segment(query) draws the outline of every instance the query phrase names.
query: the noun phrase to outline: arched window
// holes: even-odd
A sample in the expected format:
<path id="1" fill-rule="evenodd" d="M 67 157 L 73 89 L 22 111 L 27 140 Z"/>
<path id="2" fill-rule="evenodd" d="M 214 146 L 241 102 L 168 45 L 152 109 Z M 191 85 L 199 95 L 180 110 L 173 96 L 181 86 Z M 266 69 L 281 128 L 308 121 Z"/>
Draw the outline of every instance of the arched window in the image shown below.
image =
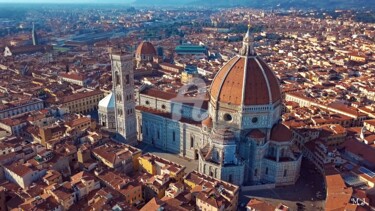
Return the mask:
<path id="1" fill-rule="evenodd" d="M 191 136 L 190 139 L 190 147 L 193 148 L 194 146 L 194 136 Z"/>
<path id="2" fill-rule="evenodd" d="M 254 172 L 254 176 L 257 177 L 258 175 L 258 169 L 255 169 Z"/>
<path id="3" fill-rule="evenodd" d="M 115 86 L 121 85 L 120 81 L 120 77 L 118 72 L 116 70 L 115 75 L 115 79 L 114 77 L 115 81 Z"/>
<path id="4" fill-rule="evenodd" d="M 268 166 L 265 171 L 265 174 L 268 175 Z"/>
<path id="5" fill-rule="evenodd" d="M 174 143 L 176 140 L 176 136 L 175 131 L 173 131 L 172 135 L 172 139 Z"/>
<path id="6" fill-rule="evenodd" d="M 283 149 L 285 148 L 281 149 L 280 157 L 285 157 L 285 149 Z"/>
<path id="7" fill-rule="evenodd" d="M 275 156 L 275 151 L 274 147 L 270 147 L 270 156 Z"/>
<path id="8" fill-rule="evenodd" d="M 130 84 L 130 76 L 127 74 L 125 77 L 126 85 Z"/>
<path id="9" fill-rule="evenodd" d="M 122 100 L 122 97 L 120 93 L 118 93 L 116 97 L 119 102 L 123 101 Z"/>

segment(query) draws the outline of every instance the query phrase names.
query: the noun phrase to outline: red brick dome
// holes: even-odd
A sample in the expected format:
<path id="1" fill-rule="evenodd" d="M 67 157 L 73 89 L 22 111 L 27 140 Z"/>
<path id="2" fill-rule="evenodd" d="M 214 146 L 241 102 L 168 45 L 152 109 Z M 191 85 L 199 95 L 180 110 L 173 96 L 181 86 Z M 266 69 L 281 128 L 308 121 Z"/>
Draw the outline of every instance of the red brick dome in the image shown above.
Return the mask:
<path id="1" fill-rule="evenodd" d="M 253 44 L 253 39 L 249 30 L 243 40 L 243 46 L 239 54 L 226 63 L 217 74 L 212 83 L 210 91 L 211 99 L 220 103 L 224 103 L 237 106 L 246 106 L 267 105 L 272 104 L 280 100 L 281 100 L 281 92 L 278 80 L 273 72 L 263 60 L 256 55 Z"/>
<path id="2" fill-rule="evenodd" d="M 281 93 L 278 81 L 275 75 L 262 59 L 256 56 L 248 57 L 240 56 L 236 56 L 223 66 L 221 70 L 217 74 L 212 83 L 210 92 L 211 98 L 219 102 L 234 105 L 243 105 L 247 106 L 256 105 L 262 105 L 275 103 L 281 99 Z"/>
<path id="3" fill-rule="evenodd" d="M 252 38 L 249 32 L 249 30 L 244 39 L 242 48 L 239 55 L 236 56 L 223 66 L 214 79 L 210 89 L 211 99 L 212 99 L 221 103 L 225 103 L 238 106 L 241 105 L 247 106 L 273 104 L 281 99 L 281 92 L 278 80 L 273 72 L 263 60 L 257 56 L 253 47 Z"/>
<path id="4" fill-rule="evenodd" d="M 152 43 L 145 41 L 143 42 L 138 46 L 136 51 L 136 55 L 156 55 L 156 51 L 155 48 Z"/>

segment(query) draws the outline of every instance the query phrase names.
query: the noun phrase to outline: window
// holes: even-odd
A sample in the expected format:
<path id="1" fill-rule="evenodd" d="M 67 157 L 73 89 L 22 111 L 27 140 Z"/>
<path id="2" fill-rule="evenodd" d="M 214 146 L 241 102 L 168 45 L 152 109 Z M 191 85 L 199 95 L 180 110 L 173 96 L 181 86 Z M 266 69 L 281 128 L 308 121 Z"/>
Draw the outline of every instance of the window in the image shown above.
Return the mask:
<path id="1" fill-rule="evenodd" d="M 148 101 L 149 100 L 145 101 L 146 105 L 149 105 L 151 103 Z"/>
<path id="2" fill-rule="evenodd" d="M 228 180 L 228 182 L 232 183 L 233 181 L 232 174 L 230 174 Z"/>
<path id="3" fill-rule="evenodd" d="M 161 106 L 162 109 L 166 109 L 166 106 L 164 105 Z"/>
<path id="4" fill-rule="evenodd" d="M 267 166 L 265 173 L 267 176 L 268 174 L 268 168 Z"/>
<path id="5" fill-rule="evenodd" d="M 279 156 L 284 157 L 285 155 L 285 150 L 283 149 L 281 149 L 281 154 L 280 152 L 281 155 Z"/>
<path id="6" fill-rule="evenodd" d="M 287 175 L 287 169 L 284 170 L 284 175 L 282 176 L 286 177 Z"/>
<path id="7" fill-rule="evenodd" d="M 231 115 L 227 113 L 228 114 L 224 114 L 223 118 L 225 119 L 223 120 L 229 122 L 232 121 L 232 119 L 233 119 Z"/>
<path id="8" fill-rule="evenodd" d="M 255 169 L 254 172 L 254 176 L 257 177 L 258 175 L 258 169 Z"/>
<path id="9" fill-rule="evenodd" d="M 172 135 L 172 139 L 174 143 L 175 142 L 176 136 L 175 131 L 173 131 Z"/>
<path id="10" fill-rule="evenodd" d="M 120 80 L 119 73 L 117 72 L 115 72 L 115 84 L 116 86 L 120 85 Z"/>
<path id="11" fill-rule="evenodd" d="M 253 117 L 252 119 L 252 123 L 257 123 L 258 122 L 258 118 L 257 117 Z"/>
<path id="12" fill-rule="evenodd" d="M 191 136 L 190 139 L 190 146 L 193 147 L 194 147 L 194 136 Z"/>
<path id="13" fill-rule="evenodd" d="M 128 74 L 126 76 L 126 83 L 127 85 L 130 84 L 130 78 Z"/>

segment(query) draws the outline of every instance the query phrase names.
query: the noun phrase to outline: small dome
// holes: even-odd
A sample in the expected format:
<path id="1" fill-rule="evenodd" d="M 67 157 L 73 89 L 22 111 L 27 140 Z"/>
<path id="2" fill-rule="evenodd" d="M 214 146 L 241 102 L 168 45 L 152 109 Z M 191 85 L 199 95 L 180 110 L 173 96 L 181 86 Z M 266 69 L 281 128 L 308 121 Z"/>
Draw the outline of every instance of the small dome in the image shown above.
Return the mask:
<path id="1" fill-rule="evenodd" d="M 271 138 L 270 136 L 271 141 L 282 142 L 290 142 L 292 139 L 293 135 L 291 130 L 284 125 L 282 124 L 278 124 L 274 126 L 271 131 Z"/>
<path id="2" fill-rule="evenodd" d="M 255 129 L 253 130 L 248 133 L 248 137 L 258 139 L 265 138 L 266 136 L 265 134 L 258 129 Z"/>
<path id="3" fill-rule="evenodd" d="M 229 144 L 233 142 L 235 142 L 235 136 L 233 132 L 228 128 L 222 128 L 220 129 L 214 129 L 213 134 L 211 137 L 212 141 L 215 143 L 224 145 Z"/>
<path id="4" fill-rule="evenodd" d="M 138 46 L 136 51 L 136 55 L 152 55 L 150 56 L 156 55 L 156 51 L 155 48 L 152 43 L 145 41 L 143 42 Z"/>
<path id="5" fill-rule="evenodd" d="M 115 107 L 115 101 L 113 93 L 111 93 L 106 96 L 106 97 L 99 101 L 99 102 L 98 106 L 102 108 L 110 109 L 114 109 Z"/>

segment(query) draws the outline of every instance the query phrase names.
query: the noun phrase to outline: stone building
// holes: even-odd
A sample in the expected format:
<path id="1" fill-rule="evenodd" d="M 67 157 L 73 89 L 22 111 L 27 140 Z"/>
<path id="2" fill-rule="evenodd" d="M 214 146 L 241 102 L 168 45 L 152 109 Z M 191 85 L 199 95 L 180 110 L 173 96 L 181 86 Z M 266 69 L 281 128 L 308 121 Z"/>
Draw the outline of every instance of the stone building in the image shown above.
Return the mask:
<path id="1" fill-rule="evenodd" d="M 106 97 L 99 101 L 98 108 L 99 124 L 104 127 L 110 129 L 115 130 L 116 128 L 115 108 L 115 100 L 112 92 L 106 96 Z"/>
<path id="2" fill-rule="evenodd" d="M 115 105 L 116 129 L 119 135 L 118 139 L 125 141 L 130 144 L 134 145 L 136 142 L 136 133 L 137 135 L 136 126 L 135 108 L 134 89 L 134 70 L 133 56 L 130 54 L 126 54 L 121 52 L 111 54 L 112 76 L 113 86 L 113 90 Z"/>
<path id="3" fill-rule="evenodd" d="M 137 105 L 135 109 L 136 118 L 137 140 L 175 154 L 188 158 L 199 160 L 198 172 L 239 185 L 254 185 L 268 183 L 279 185 L 294 184 L 298 178 L 302 158 L 301 154 L 292 150 L 292 132 L 281 123 L 282 100 L 279 82 L 274 73 L 256 53 L 253 46 L 253 37 L 247 32 L 240 53 L 223 66 L 214 79 L 207 96 L 197 96 L 192 98 L 177 94 L 164 92 L 153 88 L 140 89 L 137 95 Z M 120 119 L 117 114 L 118 121 L 133 121 L 133 119 Z M 126 143 L 135 143 L 131 139 Z M 115 87 L 118 83 L 114 79 Z"/>

